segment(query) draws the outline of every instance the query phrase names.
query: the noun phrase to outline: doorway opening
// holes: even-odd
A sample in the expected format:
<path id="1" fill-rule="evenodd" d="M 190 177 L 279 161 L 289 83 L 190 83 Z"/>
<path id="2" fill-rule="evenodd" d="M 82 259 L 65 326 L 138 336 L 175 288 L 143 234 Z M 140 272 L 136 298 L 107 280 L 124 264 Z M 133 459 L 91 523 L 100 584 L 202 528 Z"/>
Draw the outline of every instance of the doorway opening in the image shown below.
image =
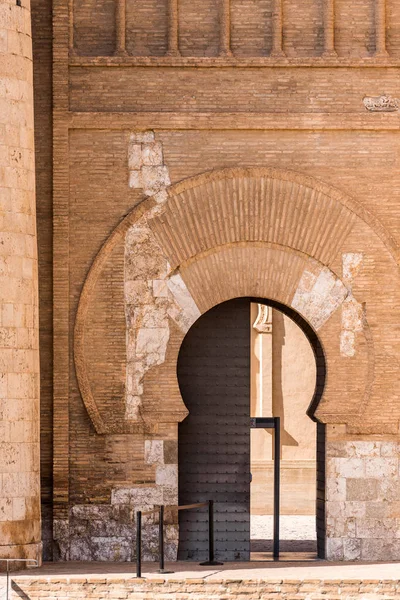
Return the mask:
<path id="1" fill-rule="evenodd" d="M 279 506 L 280 556 L 285 557 L 289 553 L 303 559 L 314 558 L 317 554 L 316 506 L 316 424 L 306 414 L 314 393 L 316 378 L 316 366 L 313 350 L 302 329 L 289 317 L 276 308 L 260 303 L 251 303 L 251 341 L 250 358 L 251 372 L 250 395 L 250 417 L 280 417 L 280 499 Z M 251 538 L 251 555 L 253 559 L 263 560 L 271 555 L 274 509 L 274 430 L 265 428 L 252 428 L 251 433 L 251 484 L 250 488 Z"/>
<path id="2" fill-rule="evenodd" d="M 244 560 L 272 560 L 272 545 L 274 493 L 273 459 L 273 429 L 251 429 L 251 417 L 280 417 L 280 435 L 281 486 L 280 503 L 280 545 L 282 558 L 298 559 L 324 557 L 324 427 L 312 421 L 312 414 L 322 394 L 325 376 L 325 363 L 322 349 L 316 334 L 300 316 L 288 307 L 272 301 L 255 298 L 239 298 L 219 304 L 200 317 L 188 332 L 181 346 L 178 361 L 178 379 L 182 396 L 190 414 L 179 426 L 179 504 L 214 501 L 216 558 L 225 562 Z M 207 513 L 184 511 L 179 514 L 179 560 L 206 560 L 208 537 Z"/>

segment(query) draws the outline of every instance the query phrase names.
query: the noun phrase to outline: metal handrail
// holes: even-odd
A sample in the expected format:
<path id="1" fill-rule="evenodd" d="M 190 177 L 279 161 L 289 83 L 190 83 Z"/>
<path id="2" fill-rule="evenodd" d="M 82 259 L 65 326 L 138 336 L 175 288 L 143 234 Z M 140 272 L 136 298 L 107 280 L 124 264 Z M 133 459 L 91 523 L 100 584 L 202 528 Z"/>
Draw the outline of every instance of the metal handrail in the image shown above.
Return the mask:
<path id="1" fill-rule="evenodd" d="M 34 559 L 0 559 L 0 562 L 6 562 L 7 567 L 6 568 L 6 600 L 9 600 L 10 582 L 9 574 L 10 570 L 9 569 L 9 565 L 10 563 L 21 562 L 26 563 L 27 566 L 36 567 L 40 566 L 39 565 L 38 560 Z M 28 564 L 31 563 L 30 565 Z"/>
<path id="2" fill-rule="evenodd" d="M 223 563 L 215 561 L 214 548 L 214 503 L 212 499 L 207 502 L 204 502 L 178 506 L 179 505 L 166 506 L 162 505 L 157 508 L 145 511 L 137 511 L 136 516 L 137 527 L 136 544 L 136 574 L 137 578 L 142 578 L 142 562 L 141 558 L 142 542 L 142 516 L 147 516 L 152 514 L 159 513 L 159 573 L 173 573 L 165 570 L 164 553 L 164 514 L 166 509 L 178 511 L 195 509 L 208 506 L 208 513 L 209 517 L 208 521 L 209 529 L 209 560 L 199 564 L 203 566 L 211 566 L 222 565 Z"/>

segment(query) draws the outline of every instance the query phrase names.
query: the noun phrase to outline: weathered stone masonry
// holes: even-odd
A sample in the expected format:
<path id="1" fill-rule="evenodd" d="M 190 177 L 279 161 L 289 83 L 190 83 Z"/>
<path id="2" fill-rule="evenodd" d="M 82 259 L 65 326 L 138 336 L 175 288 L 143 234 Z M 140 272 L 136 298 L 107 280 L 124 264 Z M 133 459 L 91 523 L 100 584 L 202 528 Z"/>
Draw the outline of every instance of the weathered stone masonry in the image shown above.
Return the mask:
<path id="1" fill-rule="evenodd" d="M 39 471 L 39 371 L 37 246 L 36 229 L 33 118 L 33 95 L 30 5 L 16 6 L 15 2 L 1 1 L 0 7 L 0 279 L 0 558 L 31 558 L 41 560 L 40 480 Z"/>

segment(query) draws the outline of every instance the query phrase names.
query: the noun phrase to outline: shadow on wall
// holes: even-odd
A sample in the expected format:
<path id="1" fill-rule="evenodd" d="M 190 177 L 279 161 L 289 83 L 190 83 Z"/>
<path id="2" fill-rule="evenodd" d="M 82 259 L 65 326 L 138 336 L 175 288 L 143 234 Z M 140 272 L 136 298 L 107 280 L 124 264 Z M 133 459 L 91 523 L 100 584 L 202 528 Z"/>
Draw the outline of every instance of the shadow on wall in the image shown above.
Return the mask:
<path id="1" fill-rule="evenodd" d="M 274 417 L 280 417 L 281 421 L 281 459 L 283 446 L 299 446 L 298 441 L 291 436 L 285 429 L 285 412 L 283 388 L 283 348 L 285 345 L 285 322 L 283 313 L 274 309 L 272 320 L 273 325 L 272 348 L 272 412 Z M 272 435 L 272 430 L 267 431 Z"/>

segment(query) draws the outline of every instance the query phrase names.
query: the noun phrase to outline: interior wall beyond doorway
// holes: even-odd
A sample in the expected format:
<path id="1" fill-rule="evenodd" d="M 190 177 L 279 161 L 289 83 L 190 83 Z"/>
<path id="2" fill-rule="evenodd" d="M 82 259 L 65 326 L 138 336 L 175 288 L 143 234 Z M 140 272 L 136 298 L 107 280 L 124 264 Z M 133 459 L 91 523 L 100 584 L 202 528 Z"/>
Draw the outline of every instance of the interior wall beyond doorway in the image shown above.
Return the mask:
<path id="1" fill-rule="evenodd" d="M 309 342 L 300 327 L 291 319 L 278 310 L 252 302 L 251 309 L 251 415 L 259 417 L 278 416 L 281 420 L 281 438 L 282 442 L 281 461 L 281 515 L 315 515 L 316 493 L 316 425 L 306 414 L 314 393 L 316 377 L 316 367 L 314 354 Z M 273 515 L 273 470 L 272 437 L 270 430 L 254 429 L 251 433 L 251 467 L 252 475 L 251 498 L 251 514 L 256 515 Z"/>

